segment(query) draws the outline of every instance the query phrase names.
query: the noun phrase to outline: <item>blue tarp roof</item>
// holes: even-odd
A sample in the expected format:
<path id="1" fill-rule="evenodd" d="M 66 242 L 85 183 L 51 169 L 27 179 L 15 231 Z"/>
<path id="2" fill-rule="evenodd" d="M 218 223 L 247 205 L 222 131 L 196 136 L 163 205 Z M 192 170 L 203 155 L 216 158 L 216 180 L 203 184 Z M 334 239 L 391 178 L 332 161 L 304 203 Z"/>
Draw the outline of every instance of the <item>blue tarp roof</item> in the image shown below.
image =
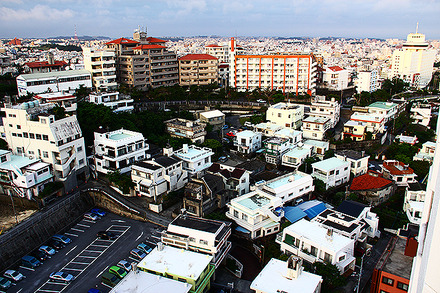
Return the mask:
<path id="1" fill-rule="evenodd" d="M 247 234 L 251 232 L 245 229 L 240 226 L 238 226 L 237 225 L 236 230 L 243 233 L 247 233 Z"/>
<path id="2" fill-rule="evenodd" d="M 303 218 L 307 216 L 307 214 L 300 209 L 301 208 L 291 206 L 287 206 L 283 208 L 284 212 L 284 217 L 289 221 L 292 223 L 294 223 Z"/>
<path id="3" fill-rule="evenodd" d="M 323 202 L 319 204 L 314 206 L 308 209 L 304 210 L 304 214 L 305 212 L 309 218 L 312 219 L 318 215 L 322 212 L 327 209 Z"/>

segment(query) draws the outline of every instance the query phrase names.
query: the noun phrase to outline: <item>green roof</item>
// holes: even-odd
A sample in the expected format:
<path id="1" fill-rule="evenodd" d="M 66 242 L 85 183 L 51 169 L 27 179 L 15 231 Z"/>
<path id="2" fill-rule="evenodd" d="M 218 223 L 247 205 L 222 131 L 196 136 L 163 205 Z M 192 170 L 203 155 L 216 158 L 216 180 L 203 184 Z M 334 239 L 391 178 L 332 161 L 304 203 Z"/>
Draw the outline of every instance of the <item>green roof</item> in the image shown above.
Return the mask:
<path id="1" fill-rule="evenodd" d="M 390 102 L 384 102 L 378 101 L 369 105 L 368 107 L 373 107 L 378 108 L 385 109 L 387 110 L 392 108 L 396 106 L 397 106 L 397 104 Z"/>

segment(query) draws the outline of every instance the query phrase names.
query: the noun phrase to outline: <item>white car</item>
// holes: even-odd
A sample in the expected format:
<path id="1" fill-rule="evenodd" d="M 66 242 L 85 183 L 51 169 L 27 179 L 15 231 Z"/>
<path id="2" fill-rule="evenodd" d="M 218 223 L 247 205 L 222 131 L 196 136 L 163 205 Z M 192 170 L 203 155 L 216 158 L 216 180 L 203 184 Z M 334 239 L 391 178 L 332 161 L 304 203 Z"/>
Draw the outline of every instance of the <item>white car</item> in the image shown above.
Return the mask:
<path id="1" fill-rule="evenodd" d="M 74 276 L 70 274 L 63 272 L 52 272 L 49 277 L 51 280 L 65 282 L 63 283 L 68 283 L 74 280 Z"/>
<path id="2" fill-rule="evenodd" d="M 130 262 L 123 260 L 122 260 L 118 262 L 117 266 L 122 268 L 126 271 L 129 272 L 132 268 L 132 264 Z"/>
<path id="3" fill-rule="evenodd" d="M 19 281 L 25 278 L 25 276 L 19 272 L 15 270 L 8 270 L 2 275 L 6 278 L 12 281 L 18 282 Z"/>
<path id="4" fill-rule="evenodd" d="M 101 218 L 97 215 L 92 213 L 85 213 L 84 216 L 84 218 L 90 220 L 95 221 Z"/>

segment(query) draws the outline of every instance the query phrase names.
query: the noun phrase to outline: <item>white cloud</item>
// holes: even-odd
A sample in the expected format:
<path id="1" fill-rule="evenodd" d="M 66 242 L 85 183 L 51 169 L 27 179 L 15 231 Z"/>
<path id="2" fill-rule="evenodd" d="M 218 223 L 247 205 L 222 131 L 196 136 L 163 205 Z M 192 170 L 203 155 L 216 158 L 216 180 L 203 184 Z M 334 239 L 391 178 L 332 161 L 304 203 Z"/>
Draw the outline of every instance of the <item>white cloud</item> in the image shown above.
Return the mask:
<path id="1" fill-rule="evenodd" d="M 167 0 L 166 2 L 169 8 L 174 9 L 174 14 L 181 16 L 190 14 L 196 11 L 203 11 L 205 10 L 207 5 L 206 4 L 205 0 Z"/>
<path id="2" fill-rule="evenodd" d="M 72 18 L 74 16 L 74 12 L 72 10 L 68 9 L 61 10 L 52 8 L 48 6 L 44 5 L 37 5 L 30 10 L 20 9 L 15 9 L 4 7 L 0 7 L 0 20 L 7 21 L 15 21 L 38 20 L 46 21 L 59 20 L 64 20 L 68 18 Z"/>

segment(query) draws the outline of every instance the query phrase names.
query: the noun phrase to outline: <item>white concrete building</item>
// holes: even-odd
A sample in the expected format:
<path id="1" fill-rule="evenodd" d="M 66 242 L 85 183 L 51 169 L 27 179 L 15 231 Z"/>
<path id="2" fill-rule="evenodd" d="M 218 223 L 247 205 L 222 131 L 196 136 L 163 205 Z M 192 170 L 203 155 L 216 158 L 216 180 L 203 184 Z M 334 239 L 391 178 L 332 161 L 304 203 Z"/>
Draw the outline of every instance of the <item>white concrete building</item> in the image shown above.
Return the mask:
<path id="1" fill-rule="evenodd" d="M 234 138 L 234 146 L 238 147 L 237 148 L 237 151 L 244 154 L 250 154 L 255 152 L 261 148 L 262 142 L 262 134 L 258 132 L 254 132 L 249 130 L 243 130 L 245 131 L 237 132 L 235 137 Z"/>
<path id="2" fill-rule="evenodd" d="M 0 150 L 0 178 L 1 192 L 4 194 L 15 194 L 21 197 L 25 197 L 31 201 L 35 195 L 36 197 L 43 190 L 46 183 L 53 181 L 50 164 L 42 162 L 38 159 L 29 159 L 28 157 L 22 156 L 12 155 L 11 151 Z"/>
<path id="3" fill-rule="evenodd" d="M 297 130 L 290 128 L 285 128 L 285 127 L 281 129 L 274 132 L 271 136 L 281 138 L 288 139 L 291 146 L 292 147 L 297 145 L 303 141 L 303 135 L 302 131 Z"/>
<path id="4" fill-rule="evenodd" d="M 310 146 L 312 149 L 312 156 L 315 155 L 322 158 L 324 157 L 325 152 L 329 150 L 329 142 L 309 139 L 304 141 L 304 147 Z"/>
<path id="5" fill-rule="evenodd" d="M 39 104 L 52 103 L 57 106 L 62 107 L 64 108 L 66 112 L 76 112 L 77 108 L 77 97 L 75 96 L 73 91 L 71 92 L 60 92 L 40 94 L 34 96 L 35 101 L 34 102 L 35 106 L 37 106 L 36 102 L 37 103 Z"/>
<path id="6" fill-rule="evenodd" d="M 411 108 L 410 111 L 412 120 L 413 119 L 414 119 L 413 124 L 419 124 L 424 126 L 429 127 L 429 123 L 431 118 L 431 105 L 429 104 L 414 103 Z"/>
<path id="7" fill-rule="evenodd" d="M 146 152 L 149 150 L 149 146 L 141 133 L 136 132 L 123 129 L 119 129 L 111 132 L 94 132 L 95 165 L 96 171 L 106 174 L 116 171 L 123 173 L 130 172 L 131 168 L 131 165 L 137 161 L 141 161 L 149 158 L 149 154 Z"/>
<path id="8" fill-rule="evenodd" d="M 313 54 L 292 54 L 254 55 L 242 55 L 235 52 L 234 47 L 231 49 L 230 70 L 230 86 L 235 88 L 239 91 L 251 91 L 259 88 L 264 89 L 268 88 L 271 90 L 280 90 L 284 93 L 308 94 L 312 96 L 315 94 L 316 80 L 316 62 Z"/>
<path id="9" fill-rule="evenodd" d="M 417 183 L 410 183 L 406 189 L 405 193 L 403 209 L 407 216 L 409 221 L 413 224 L 420 225 L 422 217 L 424 206 L 426 194 L 426 187 L 427 186 Z"/>
<path id="10" fill-rule="evenodd" d="M 391 102 L 384 102 L 378 101 L 373 103 L 366 107 L 367 108 L 369 113 L 375 115 L 382 116 L 384 117 L 384 121 L 385 123 L 396 117 L 398 113 L 399 105 Z"/>
<path id="11" fill-rule="evenodd" d="M 190 145 L 184 144 L 182 149 L 175 151 L 174 155 L 179 158 L 183 161 L 183 169 L 188 171 L 189 175 L 192 176 L 209 168 L 212 164 L 211 158 L 214 154 L 211 149 L 203 147 L 198 147 L 194 145 Z"/>
<path id="12" fill-rule="evenodd" d="M 394 160 L 385 160 L 382 165 L 382 169 L 383 177 L 387 179 L 392 180 L 398 186 L 408 186 L 409 183 L 415 183 L 416 181 L 417 174 L 414 173 L 414 170 L 407 165 L 401 162 Z"/>
<path id="13" fill-rule="evenodd" d="M 214 163 L 207 169 L 208 173 L 214 174 L 220 176 L 223 181 L 225 186 L 225 190 L 232 192 L 231 197 L 235 197 L 243 195 L 249 192 L 250 186 L 250 172 L 240 168 L 229 166 L 224 164 Z"/>
<path id="14" fill-rule="evenodd" d="M 436 144 L 433 142 L 432 142 L 429 141 L 422 144 L 422 147 L 417 154 L 414 155 L 413 160 L 416 161 L 418 160 L 423 161 L 427 161 L 432 162 L 434 158 Z"/>
<path id="15" fill-rule="evenodd" d="M 366 123 L 365 127 L 365 131 L 367 132 L 371 132 L 373 135 L 373 139 L 375 138 L 376 134 L 385 132 L 385 117 L 382 115 L 370 113 L 364 113 L 356 112 L 351 115 L 350 120 L 350 121 Z"/>
<path id="16" fill-rule="evenodd" d="M 166 124 L 166 131 L 173 137 L 183 138 L 187 138 L 191 140 L 191 142 L 201 144 L 205 141 L 205 137 L 207 133 L 205 130 L 206 125 L 207 124 L 180 118 L 174 118 L 163 122 Z"/>
<path id="17" fill-rule="evenodd" d="M 425 34 L 416 33 L 409 33 L 406 41 L 401 49 L 394 50 L 392 58 L 391 69 L 389 76 L 390 78 L 394 77 L 398 77 L 402 79 L 413 87 L 420 88 L 424 88 L 428 84 L 432 77 L 434 60 L 435 62 L 436 51 L 429 48 L 429 44 L 425 40 Z"/>
<path id="18" fill-rule="evenodd" d="M 357 73 L 356 88 L 357 92 L 360 93 L 364 91 L 370 93 L 375 91 L 379 88 L 378 77 L 379 79 L 378 70 L 374 69 L 370 71 L 361 71 Z"/>
<path id="19" fill-rule="evenodd" d="M 309 263 L 313 263 L 317 261 L 327 262 L 337 266 L 341 275 L 350 269 L 354 270 L 355 266 L 354 247 L 355 240 L 333 232 L 333 230 L 321 227 L 319 223 L 315 222 L 310 222 L 304 219 L 302 219 L 283 229 L 283 232 L 277 235 L 276 241 L 280 246 L 280 250 L 284 253 L 300 257 Z"/>
<path id="20" fill-rule="evenodd" d="M 370 157 L 369 155 L 365 155 L 365 151 L 359 152 L 352 150 L 339 150 L 341 151 L 336 151 L 335 156 L 337 158 L 344 161 L 350 162 L 350 172 L 354 175 L 352 176 L 356 177 L 360 175 L 366 174 L 368 170 L 368 161 Z"/>
<path id="21" fill-rule="evenodd" d="M 280 221 L 283 216 L 283 211 L 279 209 L 282 205 L 282 199 L 257 189 L 249 193 L 233 199 L 227 204 L 228 210 L 226 216 L 237 223 L 248 235 L 252 239 L 257 238 L 276 233 L 280 230 Z"/>
<path id="22" fill-rule="evenodd" d="M 213 125 L 213 126 L 215 130 L 219 130 L 224 124 L 225 126 L 225 114 L 218 110 L 212 110 L 210 111 L 198 112 L 198 117 L 202 123 Z"/>
<path id="23" fill-rule="evenodd" d="M 305 159 L 306 159 L 312 155 L 312 147 L 303 145 L 302 147 L 298 146 L 290 150 L 283 155 L 281 164 L 285 166 L 296 168 L 297 168 L 302 164 L 304 163 Z"/>
<path id="24" fill-rule="evenodd" d="M 331 120 L 328 118 L 323 118 L 310 116 L 303 120 L 302 129 L 304 139 L 324 140 L 325 136 L 325 132 L 331 128 Z"/>
<path id="25" fill-rule="evenodd" d="M 258 182 L 253 189 L 258 189 L 263 191 L 269 194 L 277 197 L 281 199 L 283 204 L 291 202 L 295 202 L 300 199 L 309 200 L 312 192 L 314 191 L 313 178 L 308 174 L 299 171 L 295 171 L 268 181 Z"/>
<path id="26" fill-rule="evenodd" d="M 47 104 L 35 106 L 35 104 L 25 103 L 11 108 L 1 108 L 4 112 L 2 132 L 6 141 L 13 154 L 26 156 L 30 159 L 38 158 L 42 161 L 52 165 L 54 177 L 63 182 L 66 192 L 77 186 L 77 176 L 82 177 L 84 181 L 88 175 L 85 145 L 80 126 L 75 115 L 56 120 L 54 115 L 49 113 L 49 110 L 55 106 L 52 104 Z"/>
<path id="27" fill-rule="evenodd" d="M 286 262 L 273 258 L 269 261 L 263 269 L 251 283 L 250 288 L 257 293 L 289 292 L 298 291 L 296 292 L 313 293 L 320 293 L 321 291 L 322 277 L 302 270 L 302 259 L 291 257 Z"/>
<path id="28" fill-rule="evenodd" d="M 439 248 L 440 244 L 440 179 L 440 147 L 440 137 L 437 135 L 436 144 L 436 150 L 433 162 L 430 168 L 428 183 L 426 191 L 425 202 L 420 223 L 420 227 L 418 235 L 418 245 L 416 257 L 414 257 L 408 292 L 413 293 L 432 293 L 440 291 L 440 279 L 438 275 L 439 270 L 438 265 L 440 262 L 440 252 Z M 440 124 L 438 121 L 436 133 L 440 133 Z"/>
<path id="29" fill-rule="evenodd" d="M 330 89 L 338 91 L 346 89 L 348 87 L 349 77 L 349 71 L 338 66 L 331 66 L 324 69 L 326 70 L 323 73 L 323 81 L 325 86 Z"/>
<path id="30" fill-rule="evenodd" d="M 272 137 L 276 135 L 274 134 L 283 129 L 283 127 L 279 125 L 269 122 L 264 122 L 254 125 L 254 131 L 257 132 L 262 133 L 263 136 Z"/>
<path id="31" fill-rule="evenodd" d="M 160 156 L 152 159 L 134 163 L 131 167 L 131 178 L 135 186 L 135 190 L 138 195 L 153 198 L 154 202 L 156 202 L 157 198 L 166 193 L 181 189 L 188 181 L 188 174 L 186 170 L 183 170 L 183 161 L 174 157 Z"/>
<path id="32" fill-rule="evenodd" d="M 330 158 L 312 164 L 313 171 L 312 176 L 323 181 L 326 185 L 326 189 L 343 184 L 348 182 L 350 178 L 350 163 L 339 159 L 335 157 Z"/>
<path id="33" fill-rule="evenodd" d="M 227 240 L 231 234 L 231 223 L 201 218 L 183 214 L 176 217 L 161 234 L 161 242 L 168 245 L 210 255 L 213 256 L 212 262 L 217 269 L 231 249 L 231 242 Z"/>
<path id="34" fill-rule="evenodd" d="M 218 59 L 219 63 L 229 63 L 229 45 L 227 44 L 222 45 L 214 44 L 210 44 L 205 46 L 205 50 L 206 54 L 212 55 Z"/>
<path id="35" fill-rule="evenodd" d="M 116 91 L 117 92 L 94 92 L 90 94 L 88 98 L 90 103 L 98 104 L 102 104 L 107 107 L 111 108 L 115 113 L 122 112 L 132 112 L 134 108 L 133 104 L 134 100 L 129 96 L 123 95 Z"/>
<path id="36" fill-rule="evenodd" d="M 16 78 L 19 97 L 30 93 L 37 94 L 49 92 L 55 92 L 75 90 L 81 86 L 81 85 L 87 88 L 92 88 L 91 73 L 86 70 L 71 70 L 67 71 L 59 71 L 43 73 L 27 74 L 21 74 Z"/>
<path id="37" fill-rule="evenodd" d="M 304 118 L 304 107 L 300 105 L 293 104 L 280 102 L 276 104 L 269 107 L 266 112 L 266 119 L 270 122 L 279 126 L 297 129 L 301 126 L 302 119 Z"/>
<path id="38" fill-rule="evenodd" d="M 84 68 L 89 71 L 92 75 L 92 79 L 94 88 L 98 91 L 112 91 L 116 90 L 117 86 L 116 77 L 116 59 L 115 52 L 108 50 L 99 50 L 86 47 L 83 47 L 83 52 Z"/>
<path id="39" fill-rule="evenodd" d="M 310 109 L 309 116 L 315 117 L 326 118 L 330 119 L 331 123 L 331 128 L 334 128 L 339 121 L 340 117 L 340 104 L 333 98 L 329 101 L 325 99 L 325 96 L 316 96 L 314 102 L 313 100 Z"/>
<path id="40" fill-rule="evenodd" d="M 274 137 L 272 137 L 267 139 L 263 142 L 266 161 L 268 163 L 276 165 L 280 163 L 282 159 L 282 156 L 289 150 L 290 146 L 289 140 L 284 138 Z"/>

